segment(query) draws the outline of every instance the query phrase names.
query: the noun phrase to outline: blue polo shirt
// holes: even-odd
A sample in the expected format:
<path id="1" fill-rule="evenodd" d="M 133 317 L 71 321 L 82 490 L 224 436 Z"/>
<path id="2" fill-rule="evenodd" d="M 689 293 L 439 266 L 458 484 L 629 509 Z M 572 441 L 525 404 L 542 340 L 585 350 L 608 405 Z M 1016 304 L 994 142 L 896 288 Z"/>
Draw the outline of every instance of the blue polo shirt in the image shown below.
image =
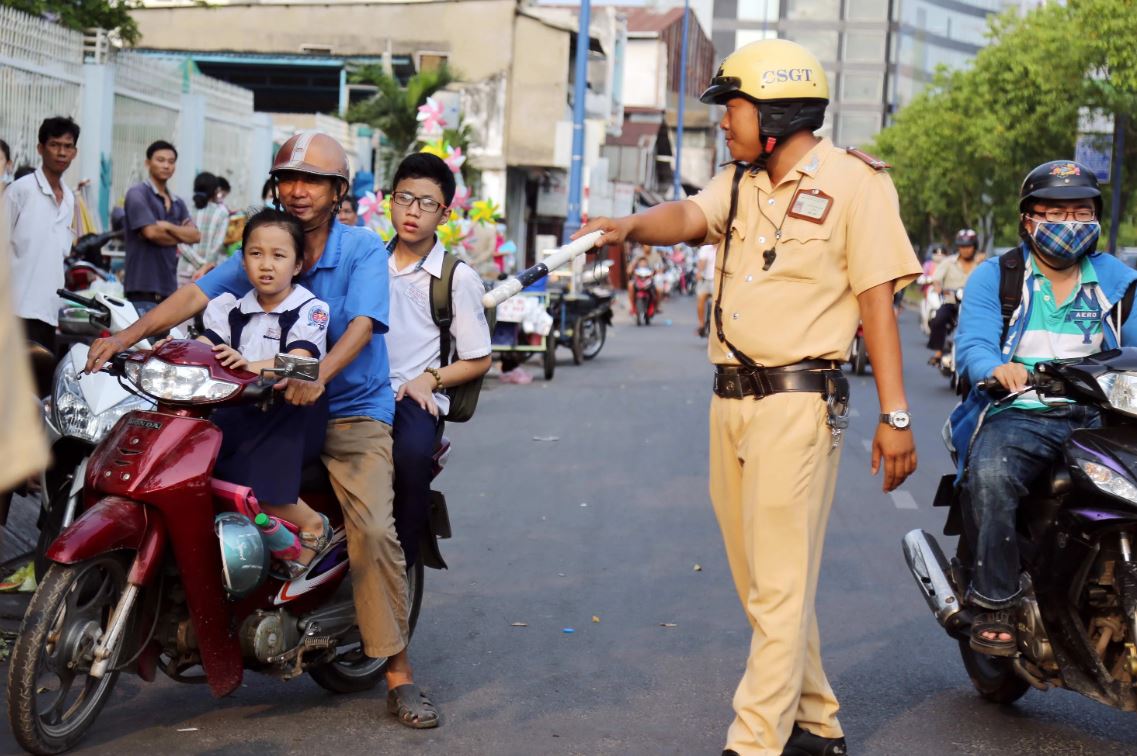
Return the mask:
<path id="1" fill-rule="evenodd" d="M 141 229 L 164 219 L 178 226 L 191 217 L 183 201 L 170 192 L 171 206 L 167 212 L 164 200 L 150 180 L 132 186 L 126 193 L 124 202 L 125 224 L 124 244 L 125 250 L 125 266 L 124 289 L 127 293 L 140 292 L 168 296 L 176 290 L 177 245 L 159 245 L 151 243 L 141 235 Z"/>
<path id="2" fill-rule="evenodd" d="M 394 420 L 394 398 L 389 379 L 390 369 L 383 335 L 388 329 L 389 294 L 387 256 L 379 236 L 366 228 L 345 226 L 334 220 L 323 254 L 313 268 L 299 278 L 300 283 L 329 305 L 328 350 L 332 349 L 353 319 L 362 315 L 372 320 L 372 338 L 357 357 L 327 385 L 331 417 L 366 416 L 390 425 Z M 199 280 L 196 285 L 211 299 L 227 292 L 240 298 L 253 288 L 242 268 L 240 254 L 236 254 Z"/>

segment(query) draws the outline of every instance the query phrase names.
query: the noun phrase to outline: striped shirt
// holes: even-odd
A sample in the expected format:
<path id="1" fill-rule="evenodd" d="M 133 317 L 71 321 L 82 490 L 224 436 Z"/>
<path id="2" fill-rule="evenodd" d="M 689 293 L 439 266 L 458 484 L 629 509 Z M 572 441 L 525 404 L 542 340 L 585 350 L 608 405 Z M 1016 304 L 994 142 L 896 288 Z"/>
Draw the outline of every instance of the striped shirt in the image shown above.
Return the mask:
<path id="1" fill-rule="evenodd" d="M 1098 292 L 1099 280 L 1087 256 L 1081 260 L 1079 281 L 1064 303 L 1058 304 L 1055 299 L 1051 282 L 1039 269 L 1032 255 L 1031 260 L 1032 302 L 1028 321 L 1012 360 L 1032 370 L 1037 363 L 1055 359 L 1084 357 L 1101 351 L 1103 339 L 1102 308 Z M 1028 392 L 1009 405 L 1021 409 L 1047 409 L 1034 392 Z"/>

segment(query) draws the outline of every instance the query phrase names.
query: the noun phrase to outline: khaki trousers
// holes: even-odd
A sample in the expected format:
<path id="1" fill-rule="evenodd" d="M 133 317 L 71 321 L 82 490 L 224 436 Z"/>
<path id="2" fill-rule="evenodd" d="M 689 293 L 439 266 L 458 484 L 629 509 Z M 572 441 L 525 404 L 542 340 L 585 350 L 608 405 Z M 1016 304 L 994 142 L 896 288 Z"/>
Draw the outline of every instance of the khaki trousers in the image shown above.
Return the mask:
<path id="1" fill-rule="evenodd" d="M 364 653 L 371 658 L 387 658 L 405 649 L 409 640 L 408 587 L 404 554 L 396 533 L 393 512 L 392 426 L 367 417 L 334 418 L 329 422 L 322 457 L 343 511 L 357 621 L 362 637 Z"/>
<path id="2" fill-rule="evenodd" d="M 834 449 L 823 399 L 813 393 L 779 393 L 760 400 L 713 398 L 710 413 L 710 492 L 735 585 L 753 630 L 748 661 L 733 701 L 736 716 L 729 730 L 726 746 L 743 756 L 780 755 L 795 722 L 821 737 L 841 737 L 842 731 L 836 716 L 839 706 L 823 670 L 814 604 L 824 538 L 837 476 L 840 448 Z"/>

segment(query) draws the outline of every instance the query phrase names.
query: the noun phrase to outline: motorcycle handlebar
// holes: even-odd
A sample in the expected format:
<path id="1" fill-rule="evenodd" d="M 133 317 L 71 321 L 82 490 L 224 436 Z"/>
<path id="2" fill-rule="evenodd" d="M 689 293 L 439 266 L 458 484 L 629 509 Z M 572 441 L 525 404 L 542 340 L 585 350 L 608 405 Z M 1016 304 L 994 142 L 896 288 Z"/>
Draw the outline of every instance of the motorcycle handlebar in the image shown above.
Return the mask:
<path id="1" fill-rule="evenodd" d="M 60 288 L 56 292 L 59 297 L 90 309 L 99 310 L 107 310 L 106 306 L 91 298 L 77 294 L 66 289 Z"/>
<path id="2" fill-rule="evenodd" d="M 978 391 L 986 393 L 994 397 L 1006 396 L 1011 393 L 992 375 L 977 382 L 976 387 Z M 1026 382 L 1027 390 L 1046 390 L 1053 385 L 1053 380 L 1047 376 L 1030 371 Z"/>

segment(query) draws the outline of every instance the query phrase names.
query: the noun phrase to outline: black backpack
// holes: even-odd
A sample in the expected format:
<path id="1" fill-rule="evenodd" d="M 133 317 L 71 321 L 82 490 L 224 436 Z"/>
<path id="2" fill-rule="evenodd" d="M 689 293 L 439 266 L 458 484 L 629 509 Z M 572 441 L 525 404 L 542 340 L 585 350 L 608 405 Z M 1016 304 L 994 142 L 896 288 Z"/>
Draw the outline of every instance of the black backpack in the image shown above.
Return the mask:
<path id="1" fill-rule="evenodd" d="M 453 321 L 453 281 L 456 269 L 463 262 L 455 255 L 448 252 L 444 254 L 440 277 L 431 279 L 430 288 L 430 296 L 432 319 L 439 330 L 440 340 L 440 366 L 445 367 L 451 362 L 453 347 L 450 327 Z M 484 379 L 484 375 L 457 386 L 444 389 L 450 400 L 450 406 L 444 420 L 452 422 L 467 422 L 474 414 Z M 496 309 L 485 309 L 487 326 L 492 334 L 496 319 Z"/>

